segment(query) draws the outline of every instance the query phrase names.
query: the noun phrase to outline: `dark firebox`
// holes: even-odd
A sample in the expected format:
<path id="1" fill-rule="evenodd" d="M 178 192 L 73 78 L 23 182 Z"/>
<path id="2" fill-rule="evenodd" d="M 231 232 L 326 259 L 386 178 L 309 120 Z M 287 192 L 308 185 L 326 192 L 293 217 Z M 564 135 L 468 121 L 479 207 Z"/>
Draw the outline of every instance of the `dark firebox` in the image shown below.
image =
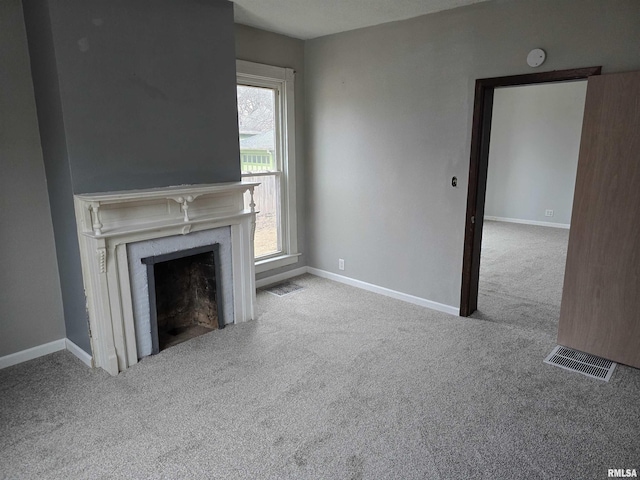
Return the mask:
<path id="1" fill-rule="evenodd" d="M 141 259 L 147 265 L 151 318 L 151 329 L 154 354 L 169 347 L 224 326 L 221 309 L 222 305 L 219 301 L 219 263 L 218 244 L 217 244 Z"/>

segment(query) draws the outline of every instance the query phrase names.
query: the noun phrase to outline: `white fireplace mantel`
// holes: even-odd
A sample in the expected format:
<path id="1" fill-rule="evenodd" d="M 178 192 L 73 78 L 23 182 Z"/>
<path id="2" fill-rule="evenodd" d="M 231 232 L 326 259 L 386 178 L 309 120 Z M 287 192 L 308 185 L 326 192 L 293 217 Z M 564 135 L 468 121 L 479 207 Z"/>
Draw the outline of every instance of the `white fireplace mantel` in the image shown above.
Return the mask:
<path id="1" fill-rule="evenodd" d="M 253 240 L 255 228 L 255 205 L 253 201 L 253 190 L 258 183 L 235 182 L 220 184 L 204 184 L 115 192 L 75 195 L 74 199 L 84 285 L 89 316 L 90 334 L 94 365 L 102 368 L 114 375 L 137 362 L 136 336 L 126 245 L 132 243 L 223 227 L 231 227 L 234 323 L 253 319 L 255 295 L 255 268 L 253 252 Z M 250 209 L 244 209 L 244 194 L 248 190 L 251 196 Z"/>

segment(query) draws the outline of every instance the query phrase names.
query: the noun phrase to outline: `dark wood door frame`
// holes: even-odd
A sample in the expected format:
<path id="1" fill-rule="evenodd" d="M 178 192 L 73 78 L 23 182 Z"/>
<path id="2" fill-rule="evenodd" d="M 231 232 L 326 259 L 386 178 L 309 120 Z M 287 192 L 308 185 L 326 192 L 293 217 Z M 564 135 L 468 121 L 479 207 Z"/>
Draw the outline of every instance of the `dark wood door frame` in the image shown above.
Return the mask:
<path id="1" fill-rule="evenodd" d="M 469 173 L 463 264 L 460 312 L 460 316 L 469 316 L 477 309 L 477 305 L 483 220 L 484 213 L 493 102 L 495 88 L 500 87 L 556 82 L 585 79 L 601 73 L 601 66 L 503 77 L 476 79 Z"/>

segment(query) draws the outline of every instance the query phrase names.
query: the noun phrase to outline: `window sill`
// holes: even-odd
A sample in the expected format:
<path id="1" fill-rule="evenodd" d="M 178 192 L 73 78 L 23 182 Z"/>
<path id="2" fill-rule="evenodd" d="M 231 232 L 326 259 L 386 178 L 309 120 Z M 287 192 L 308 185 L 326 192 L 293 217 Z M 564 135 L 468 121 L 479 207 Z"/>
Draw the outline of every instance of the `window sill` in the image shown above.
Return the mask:
<path id="1" fill-rule="evenodd" d="M 274 269 L 286 266 L 291 265 L 298 262 L 298 258 L 301 254 L 287 254 L 276 257 L 256 261 L 255 266 L 255 272 L 260 273 L 268 271 Z"/>

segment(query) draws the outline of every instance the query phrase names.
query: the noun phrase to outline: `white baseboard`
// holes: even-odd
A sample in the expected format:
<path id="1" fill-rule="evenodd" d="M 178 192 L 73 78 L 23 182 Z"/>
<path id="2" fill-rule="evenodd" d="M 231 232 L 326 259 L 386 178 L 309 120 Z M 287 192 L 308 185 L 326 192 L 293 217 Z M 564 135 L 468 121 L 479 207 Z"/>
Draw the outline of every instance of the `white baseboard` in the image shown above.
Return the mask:
<path id="1" fill-rule="evenodd" d="M 92 356 L 87 353 L 73 342 L 67 338 L 65 340 L 65 346 L 67 350 L 79 359 L 86 365 L 91 368 L 93 368 Z"/>
<path id="2" fill-rule="evenodd" d="M 0 369 L 6 368 L 21 363 L 62 350 L 67 350 L 73 354 L 89 367 L 93 367 L 92 361 L 92 357 L 74 343 L 66 338 L 54 341 L 14 353 L 6 356 L 0 357 Z"/>
<path id="3" fill-rule="evenodd" d="M 532 225 L 566 229 L 570 229 L 570 224 L 566 224 L 528 220 L 509 218 L 503 217 L 489 216 L 485 216 L 484 219 L 486 220 L 504 222 L 522 224 Z"/>
<path id="4" fill-rule="evenodd" d="M 285 280 L 307 273 L 307 267 L 300 267 L 286 272 L 266 277 L 256 281 L 256 288 L 261 288 L 265 286 L 271 285 Z"/>
<path id="5" fill-rule="evenodd" d="M 446 313 L 457 316 L 459 316 L 459 308 L 400 292 L 365 282 L 329 272 L 311 267 L 307 267 L 307 272 L 314 275 L 366 290 L 410 303 Z"/>
<path id="6" fill-rule="evenodd" d="M 34 347 L 1 357 L 0 358 L 0 369 L 6 368 L 24 362 L 65 349 L 66 347 L 65 342 L 65 338 L 54 341 Z"/>
<path id="7" fill-rule="evenodd" d="M 280 282 L 303 274 L 308 273 L 345 284 L 407 302 L 435 310 L 459 316 L 459 308 L 443 304 L 419 297 L 392 290 L 387 288 L 365 282 L 312 267 L 301 267 L 283 273 L 270 276 L 256 281 L 256 288 L 260 288 Z"/>

